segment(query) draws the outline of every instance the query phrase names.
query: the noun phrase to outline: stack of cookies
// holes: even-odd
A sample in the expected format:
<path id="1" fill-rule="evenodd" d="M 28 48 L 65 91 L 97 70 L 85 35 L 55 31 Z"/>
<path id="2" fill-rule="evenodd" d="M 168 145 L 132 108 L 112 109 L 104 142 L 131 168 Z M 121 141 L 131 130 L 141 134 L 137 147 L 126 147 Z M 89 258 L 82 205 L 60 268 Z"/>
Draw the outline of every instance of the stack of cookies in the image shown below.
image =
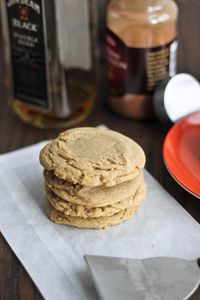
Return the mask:
<path id="1" fill-rule="evenodd" d="M 46 193 L 47 211 L 49 218 L 56 223 L 69 225 L 84 228 L 105 228 L 122 222 L 132 217 L 137 210 L 145 196 L 146 188 L 144 180 L 143 171 L 145 160 L 145 156 L 141 147 L 135 142 L 129 138 L 117 132 L 106 129 L 83 127 L 68 130 L 62 133 L 54 140 L 45 146 L 40 153 L 40 161 L 44 169 L 44 176 Z"/>

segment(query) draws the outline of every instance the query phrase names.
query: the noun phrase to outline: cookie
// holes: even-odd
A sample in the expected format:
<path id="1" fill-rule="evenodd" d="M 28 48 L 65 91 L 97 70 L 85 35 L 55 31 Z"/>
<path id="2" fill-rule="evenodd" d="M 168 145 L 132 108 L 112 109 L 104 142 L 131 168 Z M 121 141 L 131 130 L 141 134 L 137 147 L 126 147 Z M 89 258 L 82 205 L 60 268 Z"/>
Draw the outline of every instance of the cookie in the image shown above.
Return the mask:
<path id="1" fill-rule="evenodd" d="M 48 177 L 45 177 L 46 184 L 56 195 L 65 200 L 76 204 L 85 205 L 93 207 L 99 207 L 106 206 L 118 202 L 127 198 L 135 194 L 138 188 L 144 180 L 143 171 L 140 171 L 138 176 L 132 180 L 127 181 L 114 186 L 101 186 L 90 188 L 92 187 L 86 187 L 77 185 L 69 184 L 69 181 L 65 186 L 65 190 L 58 188 L 54 184 Z"/>
<path id="2" fill-rule="evenodd" d="M 134 201 L 132 206 L 130 208 L 124 209 L 117 213 L 111 216 L 107 217 L 102 217 L 90 218 L 76 217 L 67 215 L 63 212 L 56 210 L 51 204 L 47 202 L 47 212 L 49 219 L 58 224 L 63 224 L 81 228 L 85 228 L 102 229 L 109 227 L 113 225 L 116 225 L 128 220 L 129 219 L 135 214 L 143 199 L 142 200 L 142 197 L 136 201 Z"/>
<path id="3" fill-rule="evenodd" d="M 43 175 L 45 180 L 48 184 L 48 185 L 61 190 L 66 191 L 71 195 L 77 195 L 83 193 L 86 191 L 93 189 L 95 189 L 95 193 L 100 187 L 100 189 L 104 186 L 90 187 L 83 186 L 77 183 L 76 184 L 66 180 L 61 179 L 54 175 L 53 171 L 49 171 L 45 169 L 44 170 Z M 137 177 L 141 174 L 142 171 L 138 169 L 138 170 L 134 172 L 134 177 L 133 179 Z"/>
<path id="4" fill-rule="evenodd" d="M 135 177 L 135 172 L 143 168 L 145 163 L 145 156 L 141 147 L 131 139 L 117 132 L 106 129 L 83 127 L 68 130 L 62 133 L 54 140 L 43 148 L 40 154 L 40 161 L 44 168 L 48 170 L 52 170 L 57 177 L 71 182 L 75 184 L 79 184 L 85 186 L 100 186 L 98 185 L 112 186 L 122 182 L 126 181 Z"/>
<path id="5" fill-rule="evenodd" d="M 132 207 L 133 203 L 136 202 L 141 199 L 144 199 L 146 190 L 145 184 L 143 182 L 142 184 L 138 189 L 135 195 L 132 195 L 128 198 L 122 201 L 115 203 L 114 204 L 102 207 L 89 207 L 85 205 L 80 205 L 71 203 L 60 198 L 47 187 L 46 192 L 46 197 L 48 202 L 57 210 L 63 212 L 65 216 L 66 215 L 76 217 L 88 218 L 89 217 L 93 218 L 102 217 L 108 217 L 120 212 L 122 210 Z"/>

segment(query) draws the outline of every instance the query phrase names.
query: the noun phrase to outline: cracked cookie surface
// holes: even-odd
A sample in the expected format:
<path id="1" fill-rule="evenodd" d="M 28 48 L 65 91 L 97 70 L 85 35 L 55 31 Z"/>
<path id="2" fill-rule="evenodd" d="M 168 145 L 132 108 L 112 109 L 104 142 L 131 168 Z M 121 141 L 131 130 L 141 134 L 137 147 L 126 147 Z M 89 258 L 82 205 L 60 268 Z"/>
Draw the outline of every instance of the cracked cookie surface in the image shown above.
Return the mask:
<path id="1" fill-rule="evenodd" d="M 54 140 L 43 148 L 40 154 L 40 161 L 44 168 L 52 171 L 59 178 L 73 182 L 71 183 L 87 186 L 100 186 L 98 185 L 112 186 L 117 184 L 134 178 L 136 172 L 144 167 L 145 161 L 145 156 L 141 147 L 131 139 L 117 132 L 106 129 L 83 127 L 69 130 L 62 133 Z"/>

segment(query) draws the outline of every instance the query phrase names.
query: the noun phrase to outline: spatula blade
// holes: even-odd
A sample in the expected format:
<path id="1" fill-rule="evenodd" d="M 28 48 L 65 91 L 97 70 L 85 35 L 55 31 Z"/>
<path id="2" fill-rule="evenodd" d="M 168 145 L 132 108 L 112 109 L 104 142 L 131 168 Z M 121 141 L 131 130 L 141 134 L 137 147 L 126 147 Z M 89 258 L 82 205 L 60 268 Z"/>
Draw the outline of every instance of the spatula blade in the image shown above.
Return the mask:
<path id="1" fill-rule="evenodd" d="M 120 258 L 114 257 L 96 256 L 86 255 L 85 259 L 91 272 L 95 284 L 100 296 L 104 300 L 128 300 L 132 299 L 143 300 L 167 300 L 171 299 L 176 300 L 180 300 L 187 299 L 191 296 L 198 286 L 200 282 L 200 270 L 198 266 L 197 261 L 193 261 L 176 258 L 160 257 L 150 258 L 141 260 L 135 259 Z"/>

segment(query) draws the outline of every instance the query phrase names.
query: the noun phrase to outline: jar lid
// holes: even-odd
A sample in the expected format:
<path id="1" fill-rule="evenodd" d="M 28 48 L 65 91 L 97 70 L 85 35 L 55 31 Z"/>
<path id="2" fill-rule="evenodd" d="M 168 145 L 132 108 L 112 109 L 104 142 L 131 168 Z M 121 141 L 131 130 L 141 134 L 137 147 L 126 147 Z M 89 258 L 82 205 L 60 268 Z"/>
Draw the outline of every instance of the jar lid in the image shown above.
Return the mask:
<path id="1" fill-rule="evenodd" d="M 162 121 L 166 122 L 170 122 L 170 121 L 174 123 L 187 115 L 200 110 L 200 84 L 192 75 L 184 73 L 180 73 L 171 78 L 172 79 L 165 80 L 159 85 L 157 87 L 154 94 L 153 99 L 154 106 L 155 112 L 158 118 Z"/>

